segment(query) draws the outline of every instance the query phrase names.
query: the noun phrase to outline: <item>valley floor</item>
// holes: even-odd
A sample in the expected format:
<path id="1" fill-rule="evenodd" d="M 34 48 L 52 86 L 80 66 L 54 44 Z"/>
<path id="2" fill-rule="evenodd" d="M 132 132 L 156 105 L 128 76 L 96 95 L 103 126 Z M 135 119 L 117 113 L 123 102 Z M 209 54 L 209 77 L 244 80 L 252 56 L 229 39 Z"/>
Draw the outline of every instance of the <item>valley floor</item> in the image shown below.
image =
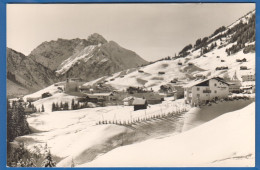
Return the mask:
<path id="1" fill-rule="evenodd" d="M 177 113 L 172 116 L 168 117 L 152 119 L 138 123 L 121 126 L 112 124 L 102 125 L 96 125 L 96 122 L 105 118 L 109 120 L 118 118 L 119 119 L 129 120 L 133 115 L 141 117 L 149 115 L 160 114 L 169 112 L 185 106 L 182 100 L 171 101 L 167 99 L 164 103 L 152 106 L 145 111 L 141 110 L 133 113 L 131 106 L 115 106 L 92 108 L 70 111 L 63 111 L 39 113 L 32 114 L 28 119 L 29 124 L 35 133 L 28 135 L 16 138 L 16 141 L 23 141 L 31 152 L 34 152 L 35 146 L 42 149 L 47 142 L 52 154 L 56 157 L 59 162 L 57 166 L 64 167 L 70 167 L 72 159 L 77 166 L 121 166 L 115 162 L 100 164 L 99 159 L 103 160 L 103 153 L 106 161 L 106 155 L 112 153 L 126 145 L 133 147 L 140 145 L 144 142 L 165 140 L 166 141 L 174 136 L 181 136 L 187 133 L 191 133 L 191 128 L 200 129 L 201 126 L 193 128 L 211 120 L 225 113 L 240 109 L 248 105 L 254 101 L 250 100 L 242 100 L 222 102 L 201 108 L 185 108 L 191 111 L 186 112 Z M 194 140 L 193 136 L 182 141 L 182 147 L 188 145 Z M 215 124 L 209 126 L 217 132 L 219 129 Z M 213 134 L 208 133 L 204 137 L 207 141 Z M 167 163 L 165 164 L 150 165 L 152 166 L 169 166 Z M 159 152 L 165 152 L 153 145 L 151 149 L 157 148 Z M 223 159 L 222 163 L 228 160 L 225 156 L 218 159 Z M 218 166 L 217 161 L 208 166 Z M 170 142 L 166 145 L 170 148 L 174 145 Z M 131 166 L 139 166 L 139 164 L 131 164 L 124 164 Z M 223 124 L 225 124 L 229 121 L 222 118 Z M 142 166 L 151 166 L 144 161 Z M 256 113 L 252 109 L 252 103 L 250 106 L 252 113 Z M 180 166 L 175 163 L 170 166 Z M 172 152 L 177 153 L 176 147 Z M 250 127 L 246 122 L 245 127 Z M 214 142 L 210 144 L 213 148 Z M 134 152 L 132 156 L 137 156 Z M 185 166 L 192 166 L 195 164 L 187 165 Z M 223 139 L 220 134 L 219 138 Z M 168 159 L 172 157 L 170 154 Z M 210 122 L 203 125 L 210 124 Z M 108 157 L 112 159 L 115 157 Z M 244 143 L 243 146 L 248 144 Z M 224 115 L 230 115 L 230 113 Z M 206 166 L 206 164 L 201 164 Z"/>

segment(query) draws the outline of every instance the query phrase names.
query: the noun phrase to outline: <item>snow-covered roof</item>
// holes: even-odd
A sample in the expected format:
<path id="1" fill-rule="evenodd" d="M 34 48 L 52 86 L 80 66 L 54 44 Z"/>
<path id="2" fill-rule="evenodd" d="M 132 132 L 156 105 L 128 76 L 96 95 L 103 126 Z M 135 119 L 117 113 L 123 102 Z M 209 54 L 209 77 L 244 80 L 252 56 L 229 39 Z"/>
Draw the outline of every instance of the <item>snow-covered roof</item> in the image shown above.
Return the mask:
<path id="1" fill-rule="evenodd" d="M 129 97 L 127 97 L 123 99 L 123 102 L 127 102 L 136 98 L 132 96 Z"/>
<path id="2" fill-rule="evenodd" d="M 218 77 L 212 77 L 214 78 L 210 78 L 201 80 L 194 81 L 184 86 L 184 88 L 189 88 L 201 83 L 208 81 L 212 79 L 217 79 L 215 80 L 221 81 L 221 82 L 226 84 L 229 85 L 229 84 L 220 78 Z"/>
<path id="3" fill-rule="evenodd" d="M 91 94 L 87 94 L 89 97 L 89 95 L 96 96 L 109 96 L 113 94 L 111 93 L 95 93 Z"/>
<path id="4" fill-rule="evenodd" d="M 135 98 L 133 102 L 133 105 L 144 105 L 146 103 L 146 99 L 136 98 Z"/>

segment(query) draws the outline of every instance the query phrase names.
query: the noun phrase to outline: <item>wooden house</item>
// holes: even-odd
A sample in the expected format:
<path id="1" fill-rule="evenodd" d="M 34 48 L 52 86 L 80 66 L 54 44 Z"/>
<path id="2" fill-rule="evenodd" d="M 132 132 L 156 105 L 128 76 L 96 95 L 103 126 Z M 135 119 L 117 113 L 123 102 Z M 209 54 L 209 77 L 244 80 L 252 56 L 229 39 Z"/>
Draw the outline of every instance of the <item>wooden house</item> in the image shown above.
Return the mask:
<path id="1" fill-rule="evenodd" d="M 240 70 L 247 70 L 247 66 L 240 66 Z"/>
<path id="2" fill-rule="evenodd" d="M 161 71 L 159 71 L 158 74 L 161 75 L 165 74 L 165 72 Z"/>
<path id="3" fill-rule="evenodd" d="M 36 112 L 34 108 L 25 108 L 24 111 L 25 114 L 31 114 Z"/>
<path id="4" fill-rule="evenodd" d="M 134 111 L 143 109 L 147 109 L 148 104 L 146 99 L 139 98 L 135 98 L 133 102 L 134 110 Z"/>
<path id="5" fill-rule="evenodd" d="M 123 99 L 123 104 L 126 106 L 132 106 L 133 104 L 133 100 L 134 102 L 135 97 L 129 96 L 131 97 L 127 97 Z"/>

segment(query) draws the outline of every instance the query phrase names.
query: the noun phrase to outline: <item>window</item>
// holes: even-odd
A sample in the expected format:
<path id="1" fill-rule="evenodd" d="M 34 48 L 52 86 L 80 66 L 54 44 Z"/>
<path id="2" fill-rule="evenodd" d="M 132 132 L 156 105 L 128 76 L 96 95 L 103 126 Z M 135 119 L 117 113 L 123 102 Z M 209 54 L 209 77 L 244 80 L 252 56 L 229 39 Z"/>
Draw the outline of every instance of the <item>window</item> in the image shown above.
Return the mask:
<path id="1" fill-rule="evenodd" d="M 201 89 L 198 87 L 197 90 L 198 91 Z"/>
<path id="2" fill-rule="evenodd" d="M 217 85 L 215 82 L 214 86 L 216 87 Z"/>
<path id="3" fill-rule="evenodd" d="M 215 92 L 216 93 L 217 93 L 216 89 Z"/>
<path id="4" fill-rule="evenodd" d="M 197 94 L 197 97 L 200 97 L 200 94 Z"/>

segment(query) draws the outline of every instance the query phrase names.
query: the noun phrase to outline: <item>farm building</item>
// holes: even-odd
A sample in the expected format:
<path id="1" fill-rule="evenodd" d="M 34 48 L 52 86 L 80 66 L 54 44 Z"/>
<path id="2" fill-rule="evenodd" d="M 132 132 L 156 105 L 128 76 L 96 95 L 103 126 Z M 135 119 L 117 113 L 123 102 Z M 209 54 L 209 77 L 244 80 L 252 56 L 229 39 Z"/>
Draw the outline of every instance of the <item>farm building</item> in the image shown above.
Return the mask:
<path id="1" fill-rule="evenodd" d="M 67 92 L 78 92 L 79 90 L 79 85 L 80 87 L 83 83 L 83 80 L 80 78 L 67 78 L 66 83 L 64 87 L 64 91 Z"/>
<path id="2" fill-rule="evenodd" d="M 204 75 L 200 74 L 197 74 L 195 75 L 196 79 L 205 79 L 206 77 Z"/>
<path id="3" fill-rule="evenodd" d="M 171 83 L 177 83 L 178 82 L 178 78 L 174 78 L 174 79 L 169 82 Z"/>
<path id="4" fill-rule="evenodd" d="M 36 112 L 37 111 L 33 108 L 25 108 L 24 111 L 25 114 L 31 114 Z"/>
<path id="5" fill-rule="evenodd" d="M 184 97 L 184 90 L 183 86 L 174 86 L 175 94 L 174 95 L 175 99 L 180 99 Z"/>
<path id="6" fill-rule="evenodd" d="M 95 102 L 93 103 L 100 101 L 109 101 L 114 99 L 114 94 L 112 93 L 95 93 L 91 94 L 85 94 L 87 95 L 87 99 L 90 99 L 87 101 L 91 102 Z M 93 101 L 90 101 L 91 100 Z"/>
<path id="7" fill-rule="evenodd" d="M 147 109 L 147 106 L 148 104 L 146 99 L 139 98 L 135 98 L 133 102 L 134 110 L 134 111 L 143 109 Z"/>
<path id="8" fill-rule="evenodd" d="M 151 92 L 147 92 L 143 93 L 135 93 L 131 95 L 137 98 L 141 98 L 146 99 L 148 104 L 158 104 L 162 102 L 163 100 L 164 102 L 164 96 L 157 93 Z"/>
<path id="9" fill-rule="evenodd" d="M 178 86 L 169 84 L 165 85 L 160 86 L 160 90 L 159 91 L 165 94 L 166 94 L 167 97 L 174 96 L 175 99 L 179 99 L 184 97 L 184 88 L 182 86 Z"/>
<path id="10" fill-rule="evenodd" d="M 241 77 L 243 82 L 246 81 L 255 81 L 255 75 L 251 74 L 246 74 L 248 75 L 242 75 Z"/>
<path id="11" fill-rule="evenodd" d="M 91 88 L 91 86 L 85 86 L 81 85 L 83 86 L 79 86 L 79 91 L 83 93 L 85 92 L 89 92 Z"/>
<path id="12" fill-rule="evenodd" d="M 222 66 L 220 67 L 216 67 L 215 71 L 216 70 L 227 70 L 229 68 L 226 66 Z"/>
<path id="13" fill-rule="evenodd" d="M 214 77 L 214 78 L 197 81 L 194 82 L 185 86 L 184 89 L 184 94 L 185 102 L 190 104 L 192 105 L 196 105 L 210 101 L 210 100 L 218 98 L 219 99 L 228 97 L 229 91 L 229 84 L 227 83 L 222 79 L 218 77 Z"/>
<path id="14" fill-rule="evenodd" d="M 244 59 L 236 59 L 236 62 L 246 62 L 247 61 L 246 58 L 242 58 Z"/>
<path id="15" fill-rule="evenodd" d="M 161 71 L 157 73 L 160 75 L 164 74 L 166 73 Z"/>
<path id="16" fill-rule="evenodd" d="M 247 66 L 240 66 L 240 70 L 247 70 Z"/>
<path id="17" fill-rule="evenodd" d="M 125 97 L 127 98 L 123 99 L 123 103 L 125 106 L 129 106 L 133 105 L 133 102 L 135 98 L 131 96 L 129 97 Z"/>

